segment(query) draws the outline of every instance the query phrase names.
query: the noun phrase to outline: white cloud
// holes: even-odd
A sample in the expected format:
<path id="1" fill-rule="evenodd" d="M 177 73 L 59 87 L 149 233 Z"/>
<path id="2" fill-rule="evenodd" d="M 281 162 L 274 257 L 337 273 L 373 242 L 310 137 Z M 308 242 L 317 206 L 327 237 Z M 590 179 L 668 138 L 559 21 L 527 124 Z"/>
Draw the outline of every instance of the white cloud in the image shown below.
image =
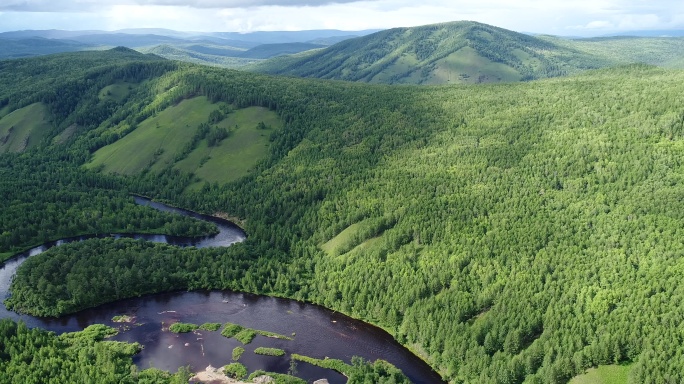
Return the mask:
<path id="1" fill-rule="evenodd" d="M 556 34 L 590 34 L 605 31 L 633 29 L 661 29 L 684 28 L 684 2 L 668 0 L 635 1 L 625 0 L 477 0 L 366 0 L 362 1 L 348 0 L 0 0 L 0 25 L 0 30 L 25 29 L 115 29 L 135 27 L 160 27 L 181 30 L 210 31 L 228 31 L 334 29 L 352 30 L 412 26 L 459 20 L 473 20 L 519 31 Z"/>
<path id="2" fill-rule="evenodd" d="M 612 29 L 615 27 L 613 23 L 609 21 L 603 20 L 598 20 L 596 21 L 592 21 L 586 24 L 587 25 L 579 26 L 578 26 L 574 28 L 581 29 Z"/>
<path id="3" fill-rule="evenodd" d="M 28 12 L 53 12 L 76 11 L 96 11 L 102 8 L 120 6 L 148 6 L 152 7 L 159 6 L 185 7 L 197 9 L 253 8 L 263 6 L 323 6 L 331 4 L 355 2 L 359 0 L 3 0 L 0 4 L 0 9 L 13 11 Z"/>

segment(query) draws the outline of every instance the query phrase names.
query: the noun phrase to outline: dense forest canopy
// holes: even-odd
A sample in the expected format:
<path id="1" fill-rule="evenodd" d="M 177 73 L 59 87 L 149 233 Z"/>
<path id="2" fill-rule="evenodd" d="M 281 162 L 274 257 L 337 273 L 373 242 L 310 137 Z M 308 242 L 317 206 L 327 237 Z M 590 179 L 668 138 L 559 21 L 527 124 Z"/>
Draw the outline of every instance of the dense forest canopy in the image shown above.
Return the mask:
<path id="1" fill-rule="evenodd" d="M 112 299 L 171 289 L 233 289 L 311 301 L 381 326 L 423 357 L 449 382 L 558 383 L 599 364 L 633 362 L 633 383 L 682 382 L 681 304 L 683 199 L 681 150 L 684 142 L 684 72 L 637 65 L 590 72 L 579 76 L 524 83 L 480 86 L 400 87 L 274 77 L 162 61 L 121 50 L 0 63 L 0 116 L 39 101 L 51 111 L 54 127 L 37 147 L 0 155 L 3 194 L 19 192 L 3 202 L 0 239 L 8 239 L 0 252 L 9 252 L 43 240 L 43 221 L 72 218 L 47 238 L 98 230 L 98 225 L 116 227 L 119 223 L 82 218 L 97 211 L 105 218 L 127 211 L 132 224 L 148 231 L 161 227 L 151 213 L 125 199 L 131 191 L 207 213 L 223 212 L 243 219 L 249 236 L 245 243 L 222 250 L 187 250 L 130 241 L 93 240 L 49 251 L 32 259 L 18 272 L 9 304 L 28 313 L 58 315 Z M 172 169 L 126 176 L 83 168 L 93 152 L 128 135 L 140 122 L 195 95 L 241 108 L 259 106 L 276 112 L 285 125 L 270 134 L 268 154 L 240 180 L 193 187 L 195 176 Z M 111 278 L 125 281 L 127 288 L 90 295 L 108 287 L 88 287 L 89 278 L 103 269 L 121 271 Z M 97 98 L 99 91 L 118 80 L 138 84 L 121 100 Z M 150 287 L 149 279 L 159 267 L 175 278 Z M 59 77 L 61 62 L 70 56 L 78 69 Z M 31 71 L 41 72 L 41 87 L 30 87 Z M 54 140 L 75 124 L 78 128 L 64 140 Z M 12 212 L 14 201 L 23 205 L 20 218 Z M 29 177 L 32 170 L 43 170 L 45 177 Z M 79 197 L 78 205 L 55 203 Z M 31 236 L 18 236 L 26 228 L 36 228 Z M 127 129 L 113 133 L 125 119 Z M 94 221 L 92 229 L 75 224 Z"/>

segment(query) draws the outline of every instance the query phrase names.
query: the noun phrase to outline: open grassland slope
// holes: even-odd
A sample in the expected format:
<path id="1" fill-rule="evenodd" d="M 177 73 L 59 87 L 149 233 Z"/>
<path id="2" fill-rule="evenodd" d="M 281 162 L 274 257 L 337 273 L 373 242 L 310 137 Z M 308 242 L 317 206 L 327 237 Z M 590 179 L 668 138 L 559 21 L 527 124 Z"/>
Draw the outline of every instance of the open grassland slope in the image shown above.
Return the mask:
<path id="1" fill-rule="evenodd" d="M 627 365 L 607 365 L 594 368 L 588 369 L 586 373 L 577 376 L 570 380 L 569 384 L 623 384 L 629 382 L 629 374 L 632 366 Z"/>
<path id="2" fill-rule="evenodd" d="M 0 119 L 0 152 L 22 152 L 31 147 L 37 145 L 40 140 L 47 135 L 52 127 L 48 110 L 42 103 L 35 103 L 12 112 Z"/>
<path id="3" fill-rule="evenodd" d="M 141 122 L 134 130 L 119 140 L 98 150 L 94 155 L 88 167 L 101 169 L 105 172 L 130 175 L 149 170 L 157 173 L 167 169 L 174 168 L 193 174 L 198 178 L 197 185 L 201 186 L 204 182 L 213 182 L 226 183 L 244 176 L 269 154 L 269 138 L 273 130 L 281 127 L 282 123 L 274 112 L 262 107 L 251 107 L 235 110 L 224 103 L 211 103 L 206 97 L 200 96 L 182 101 Z M 219 131 L 226 133 L 219 140 L 212 140 L 212 132 Z M 212 119 L 213 113 L 220 117 Z"/>

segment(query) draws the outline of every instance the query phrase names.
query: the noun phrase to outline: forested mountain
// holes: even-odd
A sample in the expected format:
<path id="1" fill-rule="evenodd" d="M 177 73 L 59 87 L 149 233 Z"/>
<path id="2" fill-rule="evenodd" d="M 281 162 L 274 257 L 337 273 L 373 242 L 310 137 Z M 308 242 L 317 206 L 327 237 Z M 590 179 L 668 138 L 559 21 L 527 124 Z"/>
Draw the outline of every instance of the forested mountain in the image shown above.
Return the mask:
<path id="1" fill-rule="evenodd" d="M 612 37 L 588 39 L 570 39 L 548 36 L 531 36 L 475 22 L 454 22 L 409 28 L 397 28 L 354 39 L 347 40 L 325 49 L 286 57 L 280 57 L 256 64 L 248 68 L 258 72 L 320 78 L 391 84 L 434 84 L 457 83 L 508 82 L 571 75 L 585 70 L 613 66 L 619 64 L 642 63 L 674 67 L 684 67 L 683 38 Z"/>
<path id="2" fill-rule="evenodd" d="M 379 325 L 426 360 L 450 383 L 558 383 L 599 364 L 632 363 L 630 380 L 635 383 L 683 382 L 684 340 L 681 333 L 684 218 L 681 151 L 684 140 L 684 71 L 637 65 L 594 71 L 575 76 L 508 84 L 402 87 L 279 77 L 172 62 L 123 49 L 0 62 L 0 123 L 17 111 L 39 103 L 46 112 L 48 128 L 24 128 L 41 138 L 21 150 L 0 154 L 1 185 L 0 252 L 14 251 L 48 239 L 116 227 L 115 216 L 124 211 L 132 223 L 148 231 L 159 227 L 158 219 L 125 198 L 133 192 L 206 213 L 222 212 L 243 219 L 248 240 L 226 249 L 182 249 L 97 239 L 38 255 L 18 271 L 9 305 L 29 313 L 55 315 L 115 299 L 169 289 L 229 289 L 289 297 L 317 303 Z M 238 168 L 225 172 L 230 154 L 251 144 Z M 209 232 L 190 223 L 178 223 L 167 231 Z M 109 281 L 125 282 L 126 289 L 114 291 Z M 18 129 L 5 133 L 9 143 Z"/>
<path id="3" fill-rule="evenodd" d="M 420 84 L 506 82 L 559 76 L 575 73 L 582 70 L 607 66 L 609 62 L 588 54 L 527 35 L 476 22 L 462 21 L 408 28 L 396 28 L 341 42 L 324 50 L 289 58 L 282 58 L 257 65 L 254 70 L 267 73 L 378 83 L 397 83 Z"/>

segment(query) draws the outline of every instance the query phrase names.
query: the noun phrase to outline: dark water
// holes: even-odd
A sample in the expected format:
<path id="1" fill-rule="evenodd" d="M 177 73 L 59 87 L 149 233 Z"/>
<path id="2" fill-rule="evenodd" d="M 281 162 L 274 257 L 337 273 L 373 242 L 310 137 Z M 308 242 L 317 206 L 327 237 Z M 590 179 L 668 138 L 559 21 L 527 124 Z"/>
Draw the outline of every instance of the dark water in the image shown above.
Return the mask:
<path id="1" fill-rule="evenodd" d="M 120 328 L 120 333 L 113 339 L 141 343 L 145 348 L 133 359 L 142 370 L 151 366 L 172 371 L 188 364 L 194 372 L 210 366 L 218 367 L 231 363 L 232 348 L 242 345 L 238 340 L 222 337 L 219 332 L 199 331 L 194 333 L 176 334 L 161 329 L 177 321 L 199 324 L 210 322 L 232 322 L 246 327 L 274 332 L 289 336 L 295 333 L 294 340 L 282 340 L 258 336 L 249 344 L 244 346 L 245 350 L 239 362 L 247 366 L 250 372 L 258 369 L 286 373 L 290 367 L 289 353 L 296 353 L 317 358 L 331 357 L 350 362 L 352 356 L 360 356 L 368 360 L 384 359 L 398 367 L 415 383 L 442 383 L 441 378 L 425 363 L 395 341 L 383 330 L 321 307 L 291 300 L 241 293 L 222 291 L 200 292 L 196 291 L 159 294 L 114 302 L 56 319 L 19 315 L 0 305 L 0 317 L 24 321 L 31 327 L 39 327 L 60 333 L 80 330 L 92 324 L 101 323 Z M 245 240 L 245 233 L 231 222 L 170 207 L 141 198 L 136 197 L 137 203 L 210 221 L 219 227 L 220 233 L 212 238 L 193 239 L 156 235 L 118 235 L 183 246 L 211 247 L 226 246 Z M 0 298 L 7 297 L 10 280 L 17 268 L 26 258 L 44 251 L 49 247 L 86 238 L 81 237 L 62 240 L 35 248 L 16 257 L 0 266 Z M 310 381 L 326 377 L 331 383 L 346 383 L 346 378 L 333 371 L 298 362 L 295 375 Z M 283 357 L 262 356 L 254 354 L 254 349 L 261 346 L 280 348 L 287 352 Z M 111 318 L 119 314 L 135 315 L 135 324 L 112 323 Z"/>

